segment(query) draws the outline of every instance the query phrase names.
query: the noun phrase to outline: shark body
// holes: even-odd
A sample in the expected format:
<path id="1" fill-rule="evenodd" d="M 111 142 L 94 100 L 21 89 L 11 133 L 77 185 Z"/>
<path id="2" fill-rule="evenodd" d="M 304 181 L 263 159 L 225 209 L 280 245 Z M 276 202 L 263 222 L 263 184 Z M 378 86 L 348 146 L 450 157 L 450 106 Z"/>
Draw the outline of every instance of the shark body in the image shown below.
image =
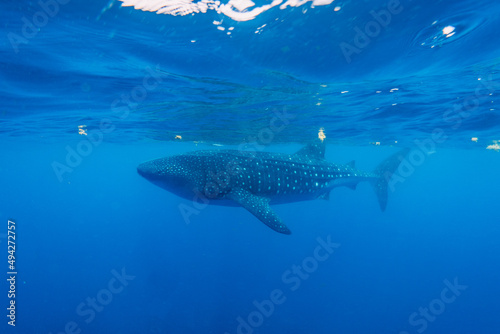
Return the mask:
<path id="1" fill-rule="evenodd" d="M 153 183 L 184 198 L 192 200 L 195 195 L 205 197 L 213 204 L 231 206 L 242 206 L 273 230 L 285 234 L 292 233 L 269 205 L 316 199 L 319 198 L 328 199 L 330 191 L 337 187 L 344 186 L 354 189 L 359 182 L 370 181 L 374 188 L 381 208 L 384 211 L 387 203 L 387 188 L 390 177 L 397 168 L 408 150 L 400 151 L 384 161 L 372 172 L 366 172 L 355 169 L 354 161 L 345 165 L 330 163 L 324 159 L 325 147 L 323 143 L 309 144 L 294 154 L 262 152 L 250 152 L 231 150 L 217 150 L 197 151 L 153 160 L 140 164 L 137 168 L 139 174 Z"/>

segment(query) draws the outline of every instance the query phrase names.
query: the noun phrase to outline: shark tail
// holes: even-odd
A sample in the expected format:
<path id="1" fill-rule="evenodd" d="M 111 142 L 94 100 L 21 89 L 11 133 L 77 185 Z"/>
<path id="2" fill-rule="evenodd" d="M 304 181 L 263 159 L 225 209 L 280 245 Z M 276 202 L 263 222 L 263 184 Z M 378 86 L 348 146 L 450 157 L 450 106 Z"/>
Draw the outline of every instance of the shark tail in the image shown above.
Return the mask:
<path id="1" fill-rule="evenodd" d="M 385 211 L 387 205 L 388 195 L 388 185 L 394 172 L 395 172 L 410 150 L 411 149 L 405 148 L 396 153 L 392 155 L 388 158 L 378 165 L 374 172 L 378 176 L 372 183 L 375 192 L 378 199 L 379 204 L 382 211 Z"/>

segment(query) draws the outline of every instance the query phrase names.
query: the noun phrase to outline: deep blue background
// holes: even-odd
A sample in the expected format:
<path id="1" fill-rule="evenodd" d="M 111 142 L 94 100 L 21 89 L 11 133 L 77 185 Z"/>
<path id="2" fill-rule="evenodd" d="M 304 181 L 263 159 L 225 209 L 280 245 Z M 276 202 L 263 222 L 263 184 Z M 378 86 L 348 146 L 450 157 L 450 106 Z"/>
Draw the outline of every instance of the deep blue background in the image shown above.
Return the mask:
<path id="1" fill-rule="evenodd" d="M 22 32 L 23 17 L 30 19 L 40 8 L 38 2 L 3 2 L 0 6 L 2 41 L 0 52 L 0 220 L 0 260 L 7 264 L 6 239 L 8 217 L 17 221 L 17 327 L 11 329 L 4 314 L 0 314 L 2 333 L 59 333 L 72 320 L 83 333 L 237 333 L 237 317 L 247 318 L 255 309 L 253 302 L 268 299 L 272 290 L 281 288 L 286 299 L 253 333 L 420 333 L 409 322 L 410 315 L 439 298 L 447 280 L 468 286 L 428 327 L 424 333 L 497 333 L 499 329 L 500 236 L 498 202 L 500 154 L 485 148 L 499 138 L 498 93 L 499 5 L 490 1 L 401 1 L 404 10 L 349 64 L 338 47 L 341 42 L 352 43 L 356 26 L 363 27 L 372 19 L 369 12 L 386 8 L 385 1 L 368 1 L 361 4 L 337 1 L 326 7 L 274 8 L 251 21 L 238 23 L 213 12 L 184 17 L 172 17 L 115 6 L 101 14 L 107 3 L 73 1 L 68 4 L 15 53 L 7 34 Z M 242 208 L 207 206 L 186 225 L 178 206 L 193 204 L 150 184 L 136 173 L 136 165 L 148 159 L 199 149 L 214 149 L 213 143 L 234 149 L 259 137 L 278 113 L 292 114 L 288 124 L 261 148 L 292 154 L 324 128 L 327 138 L 327 160 L 343 164 L 355 159 L 358 169 L 369 170 L 404 145 L 418 151 L 417 140 L 429 139 L 433 130 L 441 128 L 449 138 L 436 146 L 419 167 L 390 194 L 386 212 L 381 213 L 370 184 L 360 184 L 357 190 L 335 189 L 329 199 L 274 207 L 293 233 L 290 237 L 274 233 Z M 282 280 L 282 274 L 314 253 L 318 237 L 341 244 L 294 292 Z M 113 271 L 123 270 L 136 277 L 89 323 L 75 311 L 78 305 L 107 288 Z M 66 164 L 67 148 L 76 149 L 89 138 L 78 134 L 79 125 L 89 134 L 98 132 L 105 118 L 115 127 L 81 162 L 59 180 L 53 168 L 55 162 Z M 160 66 L 164 80 L 122 119 L 110 105 L 142 83 L 149 69 Z M 433 48 L 422 44 L 442 37 L 442 27 L 455 25 L 457 33 Z M 0 307 L 6 315 L 8 284 L 1 284 Z M 212 23 L 222 19 L 224 27 L 235 27 L 230 37 Z M 459 122 L 444 116 L 467 113 Z"/>
<path id="2" fill-rule="evenodd" d="M 291 236 L 280 235 L 270 230 L 243 209 L 211 206 L 203 210 L 186 225 L 179 211 L 178 204 L 193 205 L 148 183 L 135 173 L 135 166 L 144 159 L 196 148 L 189 144 L 158 144 L 134 145 L 102 144 L 59 184 L 50 164 L 60 158 L 64 146 L 12 143 L 5 152 L 11 162 L 2 166 L 2 216 L 16 218 L 18 239 L 18 331 L 24 333 L 47 333 L 62 330 L 68 321 L 76 321 L 84 332 L 165 333 L 236 333 L 237 316 L 247 317 L 254 309 L 253 301 L 267 299 L 274 288 L 283 290 L 287 299 L 259 329 L 260 333 L 286 332 L 351 333 L 366 332 L 381 333 L 407 331 L 414 334 L 418 328 L 407 323 L 409 315 L 439 297 L 446 279 L 469 286 L 428 328 L 427 333 L 495 332 L 499 324 L 497 314 L 499 235 L 496 190 L 499 184 L 496 174 L 500 160 L 497 154 L 487 151 L 438 150 L 391 194 L 387 211 L 381 214 L 370 185 L 360 184 L 357 190 L 337 189 L 329 200 L 277 206 L 276 210 L 293 231 Z M 88 325 L 75 311 L 78 305 L 107 287 L 113 268 L 137 277 Z M 316 237 L 328 238 L 341 245 L 295 292 L 282 282 L 282 273 L 311 256 L 317 244 Z M 356 157 L 359 169 L 372 169 L 379 159 L 393 151 L 389 149 L 330 147 L 326 159 L 333 161 L 347 161 Z M 298 145 L 275 147 L 281 151 L 294 151 Z"/>

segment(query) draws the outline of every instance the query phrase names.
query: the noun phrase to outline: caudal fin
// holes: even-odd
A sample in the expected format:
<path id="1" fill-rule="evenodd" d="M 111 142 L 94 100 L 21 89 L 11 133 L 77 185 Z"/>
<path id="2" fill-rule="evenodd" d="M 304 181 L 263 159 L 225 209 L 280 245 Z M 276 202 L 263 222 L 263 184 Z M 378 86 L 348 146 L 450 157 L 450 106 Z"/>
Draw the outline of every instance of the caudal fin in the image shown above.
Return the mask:
<path id="1" fill-rule="evenodd" d="M 387 205 L 388 193 L 388 184 L 393 174 L 399 166 L 402 161 L 411 149 L 405 148 L 394 154 L 388 158 L 378 165 L 374 172 L 378 177 L 372 183 L 375 192 L 377 196 L 380 207 L 382 211 L 385 211 Z"/>

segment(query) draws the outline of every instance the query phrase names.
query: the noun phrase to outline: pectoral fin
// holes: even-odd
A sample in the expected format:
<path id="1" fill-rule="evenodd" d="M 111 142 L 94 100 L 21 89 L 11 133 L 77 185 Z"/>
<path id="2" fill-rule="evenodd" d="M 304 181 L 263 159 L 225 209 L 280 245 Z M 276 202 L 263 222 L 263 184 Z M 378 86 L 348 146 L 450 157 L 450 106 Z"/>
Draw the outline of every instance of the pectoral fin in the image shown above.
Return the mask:
<path id="1" fill-rule="evenodd" d="M 233 200 L 238 203 L 259 219 L 261 221 L 269 227 L 277 232 L 284 234 L 291 234 L 291 232 L 272 209 L 269 205 L 269 199 L 264 197 L 257 196 L 253 194 L 246 190 L 238 188 L 236 189 L 233 188 L 230 193 L 227 194 L 226 197 Z"/>

